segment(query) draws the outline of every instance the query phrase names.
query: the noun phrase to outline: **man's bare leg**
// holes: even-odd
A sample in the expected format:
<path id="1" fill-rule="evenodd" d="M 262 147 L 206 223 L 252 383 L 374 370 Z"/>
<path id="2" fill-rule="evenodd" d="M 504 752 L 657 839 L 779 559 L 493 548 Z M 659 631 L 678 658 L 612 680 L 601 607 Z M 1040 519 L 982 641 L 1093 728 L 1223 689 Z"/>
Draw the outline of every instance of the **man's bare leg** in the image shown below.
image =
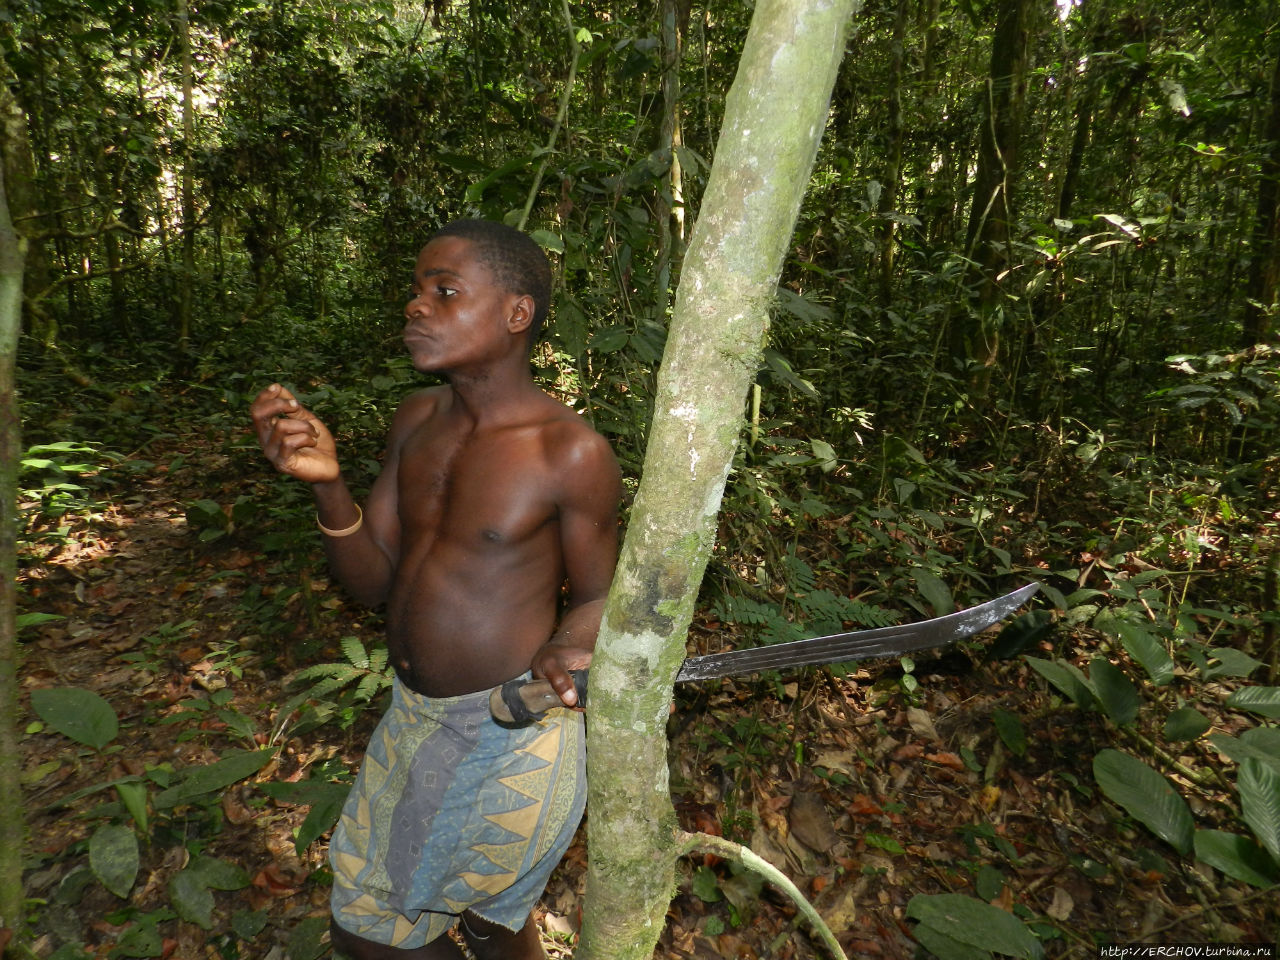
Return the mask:
<path id="1" fill-rule="evenodd" d="M 411 949 L 402 949 L 370 941 L 346 930 L 332 921 L 330 928 L 331 942 L 336 956 L 348 960 L 463 960 L 464 954 L 446 933 L 422 947 Z"/>
<path id="2" fill-rule="evenodd" d="M 514 932 L 502 926 L 483 919 L 471 913 L 465 913 L 460 928 L 467 945 L 479 960 L 545 960 L 546 955 L 542 947 L 537 925 L 531 916 L 520 931 Z"/>

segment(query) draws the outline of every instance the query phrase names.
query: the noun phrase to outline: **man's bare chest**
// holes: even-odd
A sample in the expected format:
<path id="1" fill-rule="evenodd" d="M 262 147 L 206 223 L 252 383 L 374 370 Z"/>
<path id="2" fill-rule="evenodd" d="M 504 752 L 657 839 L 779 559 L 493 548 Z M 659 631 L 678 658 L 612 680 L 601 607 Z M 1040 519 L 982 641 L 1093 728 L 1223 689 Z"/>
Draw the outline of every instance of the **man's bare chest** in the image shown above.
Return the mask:
<path id="1" fill-rule="evenodd" d="M 479 435 L 453 431 L 413 438 L 402 450 L 398 469 L 398 500 L 403 535 L 423 543 L 443 537 L 463 545 L 515 545 L 529 538 L 555 518 L 556 509 L 548 469 L 535 431 L 514 429 Z"/>

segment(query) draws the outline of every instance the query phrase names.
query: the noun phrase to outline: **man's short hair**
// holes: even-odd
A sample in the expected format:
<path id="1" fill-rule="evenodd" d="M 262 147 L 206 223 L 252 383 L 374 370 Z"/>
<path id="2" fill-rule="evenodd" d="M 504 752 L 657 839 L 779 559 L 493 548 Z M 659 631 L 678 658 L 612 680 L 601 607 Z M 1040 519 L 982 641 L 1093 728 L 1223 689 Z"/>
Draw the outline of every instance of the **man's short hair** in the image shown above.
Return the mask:
<path id="1" fill-rule="evenodd" d="M 528 295 L 533 299 L 535 308 L 528 338 L 530 346 L 537 342 L 547 315 L 551 298 L 552 276 L 549 262 L 541 247 L 525 233 L 498 222 L 476 219 L 466 219 L 449 222 L 434 237 L 456 236 L 471 242 L 478 257 L 505 291 L 517 295 Z"/>

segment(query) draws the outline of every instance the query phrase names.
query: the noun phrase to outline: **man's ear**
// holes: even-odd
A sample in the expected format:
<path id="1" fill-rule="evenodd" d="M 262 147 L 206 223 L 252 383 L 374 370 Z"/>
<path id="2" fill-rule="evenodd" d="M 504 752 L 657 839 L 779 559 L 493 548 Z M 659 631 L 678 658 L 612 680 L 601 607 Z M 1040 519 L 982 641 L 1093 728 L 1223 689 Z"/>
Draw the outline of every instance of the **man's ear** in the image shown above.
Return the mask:
<path id="1" fill-rule="evenodd" d="M 533 298 L 528 294 L 518 296 L 513 302 L 507 321 L 508 331 L 513 334 L 522 333 L 528 330 L 534 320 L 535 304 Z"/>

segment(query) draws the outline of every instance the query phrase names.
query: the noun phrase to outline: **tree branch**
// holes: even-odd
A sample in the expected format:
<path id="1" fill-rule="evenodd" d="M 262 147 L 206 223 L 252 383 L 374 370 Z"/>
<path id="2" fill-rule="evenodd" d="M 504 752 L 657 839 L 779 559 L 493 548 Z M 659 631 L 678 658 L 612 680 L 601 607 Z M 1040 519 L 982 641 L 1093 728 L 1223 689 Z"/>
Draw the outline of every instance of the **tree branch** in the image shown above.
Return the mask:
<path id="1" fill-rule="evenodd" d="M 561 128 L 567 116 L 570 99 L 574 85 L 581 47 L 577 39 L 577 31 L 573 22 L 568 0 L 562 0 L 562 11 L 568 32 L 572 52 L 568 76 L 562 91 L 557 116 L 547 142 L 546 152 L 540 162 L 521 217 L 517 226 L 519 230 L 524 230 L 539 190 L 548 161 L 547 157 L 553 151 Z"/>
<path id="2" fill-rule="evenodd" d="M 835 936 L 815 908 L 789 878 L 780 870 L 746 846 L 710 834 L 679 831 L 676 836 L 678 855 L 684 856 L 697 852 L 711 853 L 722 858 L 731 860 L 764 877 L 785 893 L 809 921 L 823 942 L 835 957 L 848 960 Z"/>

